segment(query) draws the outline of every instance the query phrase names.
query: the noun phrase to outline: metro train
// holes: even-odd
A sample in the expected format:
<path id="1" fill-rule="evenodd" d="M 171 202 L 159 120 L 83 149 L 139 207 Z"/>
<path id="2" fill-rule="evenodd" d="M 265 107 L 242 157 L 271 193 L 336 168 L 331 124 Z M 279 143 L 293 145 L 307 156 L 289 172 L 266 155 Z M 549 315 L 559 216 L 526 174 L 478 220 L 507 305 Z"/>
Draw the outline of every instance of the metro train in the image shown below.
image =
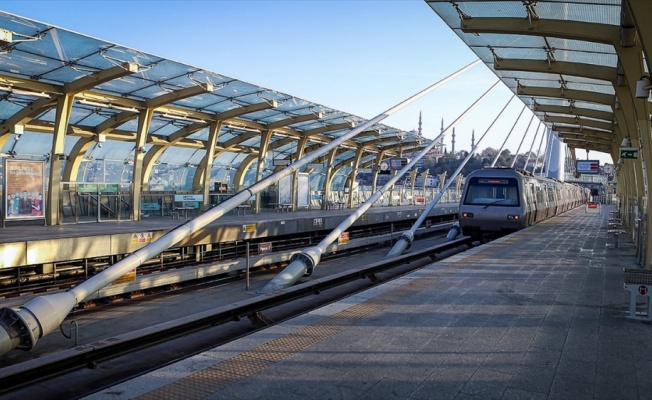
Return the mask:
<path id="1" fill-rule="evenodd" d="M 463 234 L 477 238 L 496 237 L 511 233 L 572 209 L 590 201 L 590 190 L 578 185 L 561 182 L 553 179 L 535 176 L 526 171 L 509 168 L 486 168 L 472 172 L 466 177 L 464 188 L 460 201 L 458 217 Z"/>

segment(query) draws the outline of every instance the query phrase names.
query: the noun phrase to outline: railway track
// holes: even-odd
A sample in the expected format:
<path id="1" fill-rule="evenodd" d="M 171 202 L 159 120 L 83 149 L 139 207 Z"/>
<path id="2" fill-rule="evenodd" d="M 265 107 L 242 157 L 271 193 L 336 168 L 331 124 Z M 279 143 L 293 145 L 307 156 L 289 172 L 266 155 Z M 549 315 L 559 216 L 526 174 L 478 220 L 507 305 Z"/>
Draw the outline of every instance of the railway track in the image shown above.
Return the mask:
<path id="1" fill-rule="evenodd" d="M 14 299 L 37 294 L 69 289 L 117 262 L 122 256 L 116 255 L 86 260 L 73 260 L 55 265 L 53 273 L 39 273 L 39 265 L 14 268 L 8 268 L 0 272 L 0 301 Z M 246 242 L 236 242 L 218 243 L 208 248 L 198 247 L 181 247 L 168 249 L 155 258 L 149 260 L 138 268 L 138 276 L 158 274 L 168 271 L 172 272 L 193 266 L 217 264 L 245 258 L 249 247 L 251 257 L 259 256 L 256 241 L 252 241 L 248 247 Z M 261 239 L 257 242 L 268 240 L 272 245 L 275 252 L 298 250 L 308 247 L 322 240 L 329 232 L 314 232 L 311 236 L 295 238 L 282 236 L 272 239 Z M 352 229 L 350 233 L 351 241 L 370 238 L 371 245 L 389 240 L 395 235 L 388 225 L 380 224 L 363 228 Z M 454 221 L 442 218 L 438 221 L 434 221 L 430 234 L 449 229 Z M 222 279 L 236 271 L 222 274 L 218 273 L 206 279 Z M 398 231 L 409 228 L 407 222 L 405 226 L 396 224 L 392 227 Z M 251 268 L 253 272 L 258 269 L 269 269 L 269 264 Z M 95 306 L 94 301 L 99 299 L 93 299 L 81 305 Z M 284 266 L 284 261 L 280 261 L 273 266 Z M 146 289 L 157 290 L 155 286 Z M 174 282 L 177 286 L 184 282 Z"/>
<path id="2" fill-rule="evenodd" d="M 313 279 L 278 293 L 256 296 L 252 294 L 242 300 L 149 327 L 55 353 L 0 369 L 0 392 L 4 398 L 36 398 L 45 399 L 78 398 L 163 365 L 189 356 L 250 333 L 255 330 L 302 313 L 428 264 L 434 259 L 468 248 L 470 244 L 469 238 L 464 237 L 459 239 L 432 247 L 416 249 L 405 255 Z M 350 266 L 351 260 L 343 259 L 343 263 Z"/>

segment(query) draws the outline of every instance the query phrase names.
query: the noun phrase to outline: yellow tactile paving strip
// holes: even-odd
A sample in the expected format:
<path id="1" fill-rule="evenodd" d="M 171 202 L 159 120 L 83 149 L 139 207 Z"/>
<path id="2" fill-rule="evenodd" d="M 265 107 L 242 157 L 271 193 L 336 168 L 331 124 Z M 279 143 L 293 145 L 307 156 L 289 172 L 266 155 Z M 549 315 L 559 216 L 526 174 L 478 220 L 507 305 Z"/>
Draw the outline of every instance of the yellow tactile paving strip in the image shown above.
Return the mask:
<path id="1" fill-rule="evenodd" d="M 397 301 L 420 291 L 432 285 L 432 279 L 417 279 L 410 282 L 324 319 L 314 324 L 300 328 L 289 334 L 271 341 L 174 382 L 134 398 L 139 400 L 180 399 L 201 399 L 239 380 L 256 374 L 262 370 L 288 357 L 340 332 L 364 319 L 378 314 Z M 440 279 L 448 274 L 442 274 L 435 278 Z"/>

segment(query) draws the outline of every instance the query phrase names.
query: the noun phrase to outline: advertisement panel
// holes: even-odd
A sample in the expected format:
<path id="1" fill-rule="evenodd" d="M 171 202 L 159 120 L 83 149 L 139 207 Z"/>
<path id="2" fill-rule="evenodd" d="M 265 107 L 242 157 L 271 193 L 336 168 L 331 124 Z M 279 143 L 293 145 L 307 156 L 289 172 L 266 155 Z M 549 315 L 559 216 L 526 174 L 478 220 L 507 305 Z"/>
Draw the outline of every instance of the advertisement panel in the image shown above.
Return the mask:
<path id="1" fill-rule="evenodd" d="M 309 188 L 310 190 L 310 174 L 306 173 L 298 173 L 298 190 L 297 207 L 308 207 L 310 204 L 309 198 L 310 196 Z"/>
<path id="2" fill-rule="evenodd" d="M 3 212 L 5 220 L 18 219 L 44 219 L 45 197 L 44 199 L 45 185 L 45 181 L 44 177 L 45 165 L 43 161 L 21 160 L 4 158 L 4 180 L 6 183 L 3 191 L 4 203 Z"/>

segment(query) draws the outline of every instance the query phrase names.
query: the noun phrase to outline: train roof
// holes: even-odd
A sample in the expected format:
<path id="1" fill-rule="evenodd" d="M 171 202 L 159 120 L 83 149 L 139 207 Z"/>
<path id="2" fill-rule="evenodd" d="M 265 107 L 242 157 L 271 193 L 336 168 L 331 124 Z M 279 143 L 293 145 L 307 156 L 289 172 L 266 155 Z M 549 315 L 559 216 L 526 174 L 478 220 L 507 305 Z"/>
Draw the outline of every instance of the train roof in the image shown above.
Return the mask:
<path id="1" fill-rule="evenodd" d="M 486 167 L 473 171 L 469 176 L 473 176 L 477 175 L 484 176 L 494 176 L 498 177 L 505 176 L 513 176 L 517 175 L 526 176 L 532 176 L 532 174 L 524 170 L 519 169 L 515 168 L 501 167 Z"/>

